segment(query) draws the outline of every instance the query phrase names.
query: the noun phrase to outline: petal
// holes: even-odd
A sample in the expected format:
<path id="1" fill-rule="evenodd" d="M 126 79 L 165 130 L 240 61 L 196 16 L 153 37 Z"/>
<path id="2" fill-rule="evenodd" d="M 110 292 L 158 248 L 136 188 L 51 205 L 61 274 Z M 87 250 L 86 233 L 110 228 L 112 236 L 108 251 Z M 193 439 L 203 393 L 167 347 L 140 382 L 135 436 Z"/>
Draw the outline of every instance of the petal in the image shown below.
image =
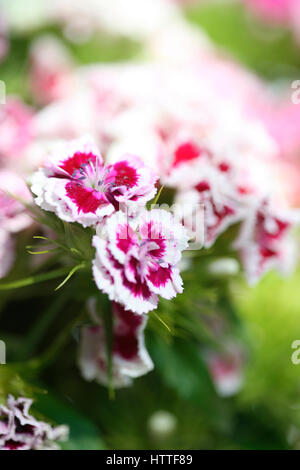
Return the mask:
<path id="1" fill-rule="evenodd" d="M 76 174 L 82 165 L 86 165 L 91 163 L 95 166 L 103 166 L 103 161 L 95 142 L 91 136 L 85 136 L 81 138 L 69 141 L 69 142 L 57 145 L 53 154 L 48 157 L 45 167 L 48 176 L 64 177 L 69 178 Z"/>
<path id="2" fill-rule="evenodd" d="M 156 271 L 151 271 L 147 277 L 147 283 L 151 290 L 162 297 L 166 299 L 170 299 L 175 297 L 179 293 L 183 292 L 182 284 L 183 284 L 181 277 L 177 268 L 163 268 L 159 267 Z"/>
<path id="3" fill-rule="evenodd" d="M 135 232 L 135 223 L 128 218 L 123 212 L 119 211 L 111 216 L 106 222 L 106 227 L 107 237 L 109 241 L 109 248 L 114 257 L 121 263 L 124 263 L 126 257 L 129 252 L 138 242 L 138 238 Z"/>
<path id="4" fill-rule="evenodd" d="M 70 182 L 66 184 L 66 193 L 67 195 L 77 207 L 78 214 L 82 213 L 86 214 L 91 213 L 95 214 L 97 210 L 103 206 L 106 206 L 110 204 L 107 199 L 104 193 L 101 193 L 91 188 L 84 187 L 80 184 L 74 182 Z"/>
<path id="5" fill-rule="evenodd" d="M 118 202 L 128 204 L 132 208 L 138 203 L 141 205 L 145 205 L 147 201 L 151 200 L 155 195 L 157 191 L 155 184 L 158 178 L 155 172 L 144 164 L 140 158 L 132 155 L 126 155 L 122 161 L 118 162 L 111 166 L 111 175 L 108 176 L 113 185 L 112 191 L 115 198 Z"/>
<path id="6" fill-rule="evenodd" d="M 201 150 L 195 143 L 188 141 L 187 141 L 178 146 L 175 151 L 174 156 L 173 166 L 175 167 L 187 162 L 188 162 L 197 158 L 201 155 L 202 151 Z"/>

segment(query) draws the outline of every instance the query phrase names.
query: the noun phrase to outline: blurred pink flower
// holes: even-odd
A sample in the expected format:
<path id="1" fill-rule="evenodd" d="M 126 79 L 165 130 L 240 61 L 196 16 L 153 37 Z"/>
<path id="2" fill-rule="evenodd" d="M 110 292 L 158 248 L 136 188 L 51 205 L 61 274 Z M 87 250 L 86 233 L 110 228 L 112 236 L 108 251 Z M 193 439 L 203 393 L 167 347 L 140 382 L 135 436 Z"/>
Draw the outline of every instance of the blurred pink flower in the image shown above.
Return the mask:
<path id="1" fill-rule="evenodd" d="M 221 352 L 210 351 L 206 353 L 205 358 L 213 381 L 215 385 L 216 389 L 220 396 L 227 397 L 237 394 L 242 388 L 244 380 L 243 374 L 244 362 L 244 355 L 242 350 L 236 344 L 228 343 L 224 347 Z"/>
<path id="2" fill-rule="evenodd" d="M 2 160 L 5 164 L 7 159 L 14 158 L 18 158 L 32 140 L 33 134 L 32 123 L 33 113 L 30 108 L 17 98 L 12 97 L 8 97 L 6 103 L 0 106 L 0 164 Z"/>
<path id="3" fill-rule="evenodd" d="M 298 43 L 300 44 L 300 7 L 299 0 L 242 0 L 251 11 L 252 11 L 262 19 L 276 26 L 284 26 L 291 29 Z"/>
<path id="4" fill-rule="evenodd" d="M 296 0 L 243 0 L 253 11 L 261 16 L 266 19 L 273 21 L 277 23 L 287 23 L 290 18 L 291 9 Z"/>
<path id="5" fill-rule="evenodd" d="M 137 315 L 130 311 L 125 309 L 120 304 L 112 303 L 113 320 L 114 324 L 113 329 L 112 362 L 112 380 L 114 387 L 122 387 L 130 385 L 132 379 L 143 375 L 149 372 L 153 368 L 153 364 L 145 347 L 144 340 L 144 331 L 147 321 L 146 316 Z M 107 362 L 107 346 L 105 329 L 100 318 L 97 318 L 97 325 L 83 327 L 81 333 L 79 356 L 79 365 L 83 377 L 87 380 L 95 380 L 101 384 L 107 385 L 109 381 Z"/>
<path id="6" fill-rule="evenodd" d="M 295 222 L 299 223 L 299 213 L 298 220 L 295 220 L 296 214 L 292 212 L 281 213 L 272 209 L 267 201 L 263 201 L 259 204 L 255 204 L 248 208 L 248 213 L 242 225 L 240 233 L 234 244 L 235 248 L 240 251 L 241 258 L 247 279 L 250 284 L 255 284 L 265 273 L 271 269 L 276 269 L 283 274 L 290 274 L 297 262 L 297 255 L 296 242 L 291 235 L 291 230 Z"/>
<path id="7" fill-rule="evenodd" d="M 231 164 L 225 161 L 216 163 L 211 155 L 204 150 L 199 148 L 189 141 L 180 145 L 175 151 L 173 165 L 168 177 L 164 180 L 178 189 L 174 202 L 183 208 L 184 222 L 185 226 L 192 231 L 203 228 L 203 245 L 207 248 L 213 245 L 219 235 L 224 232 L 227 228 L 242 219 L 245 215 L 238 190 L 234 185 Z"/>
<path id="8" fill-rule="evenodd" d="M 12 234 L 15 234 L 29 226 L 32 222 L 32 220 L 26 211 L 24 205 L 16 199 L 20 199 L 27 203 L 32 199 L 29 191 L 25 183 L 21 177 L 10 171 L 4 169 L 0 169 L 0 267 L 0 278 L 5 276 L 12 266 L 14 259 L 14 240 Z"/>
<path id="9" fill-rule="evenodd" d="M 71 93 L 74 85 L 73 81 L 75 77 L 72 73 L 72 69 L 73 65 L 72 60 L 67 50 L 59 40 L 49 35 L 38 38 L 31 47 L 30 52 L 30 64 L 29 77 L 32 94 L 35 101 L 39 104 L 44 105 L 67 96 Z"/>
<path id="10" fill-rule="evenodd" d="M 32 198 L 25 182 L 20 176 L 8 170 L 0 170 L 0 228 L 4 229 L 8 232 L 12 233 L 16 233 L 29 226 L 32 221 L 29 215 L 27 214 L 24 206 L 20 200 L 26 203 L 31 202 Z"/>

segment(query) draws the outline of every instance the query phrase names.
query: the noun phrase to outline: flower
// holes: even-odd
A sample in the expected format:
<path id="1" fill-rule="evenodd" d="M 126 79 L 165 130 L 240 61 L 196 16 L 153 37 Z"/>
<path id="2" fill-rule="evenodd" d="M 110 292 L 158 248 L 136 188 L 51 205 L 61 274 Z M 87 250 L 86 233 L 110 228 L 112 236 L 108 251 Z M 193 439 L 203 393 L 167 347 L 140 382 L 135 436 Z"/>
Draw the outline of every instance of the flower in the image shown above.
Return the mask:
<path id="1" fill-rule="evenodd" d="M 222 353 L 211 350 L 207 351 L 205 355 L 205 359 L 210 373 L 216 389 L 219 395 L 223 397 L 228 397 L 237 394 L 242 388 L 244 381 L 244 373 L 243 371 L 245 363 L 245 354 L 239 345 L 228 341 L 223 347 Z"/>
<path id="2" fill-rule="evenodd" d="M 294 0 L 243 0 L 247 5 L 257 13 L 268 20 L 273 21 L 277 23 L 285 23 L 289 21 L 290 12 L 293 4 L 296 1 Z"/>
<path id="3" fill-rule="evenodd" d="M 0 160 L 5 160 L 13 157 L 18 158 L 21 152 L 31 143 L 33 135 L 33 125 L 32 121 L 33 117 L 33 113 L 23 102 L 16 98 L 8 97 L 6 103 L 6 104 L 0 106 Z"/>
<path id="4" fill-rule="evenodd" d="M 180 188 L 175 197 L 175 202 L 181 210 L 184 224 L 190 231 L 196 235 L 196 240 L 207 248 L 213 245 L 218 236 L 222 233 L 231 225 L 240 220 L 243 214 L 241 207 L 240 199 L 233 182 L 233 172 L 230 164 L 225 161 L 217 163 L 208 152 L 199 148 L 191 142 L 187 142 L 182 144 L 176 149 L 173 166 L 166 180 L 167 184 Z"/>
<path id="5" fill-rule="evenodd" d="M 53 36 L 49 35 L 45 35 L 35 40 L 30 50 L 30 67 L 29 74 L 30 86 L 34 100 L 38 103 L 44 105 L 56 100 L 64 98 L 72 91 L 73 87 L 72 61 L 67 50 L 61 42 Z"/>
<path id="6" fill-rule="evenodd" d="M 30 225 L 32 221 L 28 213 L 26 213 L 24 205 L 21 201 L 28 203 L 31 201 L 31 195 L 24 181 L 15 173 L 11 171 L 3 169 L 2 171 L 0 168 L 0 228 L 1 228 L 10 233 L 16 233 L 24 229 Z"/>
<path id="7" fill-rule="evenodd" d="M 114 325 L 113 330 L 112 363 L 112 377 L 114 387 L 120 387 L 130 385 L 132 379 L 148 373 L 153 368 L 153 364 L 145 347 L 144 340 L 144 330 L 148 319 L 144 316 L 137 315 L 130 311 L 125 310 L 123 306 L 117 303 L 113 303 L 112 308 Z M 107 345 L 105 329 L 100 319 L 97 318 L 98 325 L 94 326 L 86 326 L 82 328 L 79 356 L 79 365 L 83 377 L 87 380 L 94 380 L 106 386 L 108 382 L 107 351 Z"/>
<path id="8" fill-rule="evenodd" d="M 139 204 L 143 205 L 155 196 L 156 190 L 155 185 L 157 178 L 153 171 L 145 166 L 138 157 L 131 155 L 124 155 L 122 159 L 112 165 L 105 166 L 94 142 L 88 136 L 66 143 L 49 159 L 45 166 L 32 176 L 32 192 L 37 196 L 35 202 L 44 209 L 55 212 L 58 217 L 68 222 L 77 222 L 86 227 L 97 223 L 104 217 L 110 215 L 121 208 L 127 209 Z"/>
<path id="9" fill-rule="evenodd" d="M 183 291 L 182 282 L 177 265 L 181 258 L 181 252 L 187 247 L 188 238 L 186 230 L 181 224 L 176 222 L 172 214 L 164 210 L 154 209 L 150 211 L 143 210 L 135 219 L 130 219 L 120 212 L 107 219 L 105 226 L 99 227 L 98 232 L 93 239 L 93 245 L 96 249 L 96 256 L 93 262 L 93 272 L 95 281 L 99 289 L 106 293 L 112 301 L 117 301 L 127 309 L 139 314 L 146 313 L 156 308 L 158 304 L 158 295 L 170 300 Z"/>
<path id="10" fill-rule="evenodd" d="M 281 212 L 272 210 L 270 203 L 266 200 L 261 201 L 248 210 L 249 212 L 242 225 L 240 233 L 233 246 L 239 251 L 248 282 L 254 285 L 268 271 L 275 268 L 284 274 L 287 274 L 291 272 L 297 260 L 296 252 L 297 252 L 295 240 L 291 236 L 291 230 L 294 225 L 299 222 L 297 213 L 294 211 Z"/>
<path id="11" fill-rule="evenodd" d="M 26 213 L 24 206 L 17 198 L 21 198 L 24 202 L 28 202 L 32 199 L 30 193 L 24 181 L 16 174 L 8 170 L 0 169 L 0 278 L 4 277 L 8 272 L 12 266 L 14 259 L 14 241 L 12 235 L 24 229 L 30 225 L 32 221 L 28 213 Z"/>
<path id="12" fill-rule="evenodd" d="M 275 26 L 285 26 L 289 27 L 292 31 L 298 43 L 300 39 L 299 34 L 300 15 L 299 0 L 242 0 L 245 4 L 247 8 L 265 21 Z"/>
<path id="13" fill-rule="evenodd" d="M 20 397 L 16 399 L 9 394 L 6 405 L 0 405 L 0 450 L 58 450 L 59 448 L 55 441 L 62 441 L 67 439 L 68 434 L 68 430 L 67 426 L 52 427 L 43 421 L 39 421 L 29 414 L 29 409 L 32 403 L 31 399 Z"/>

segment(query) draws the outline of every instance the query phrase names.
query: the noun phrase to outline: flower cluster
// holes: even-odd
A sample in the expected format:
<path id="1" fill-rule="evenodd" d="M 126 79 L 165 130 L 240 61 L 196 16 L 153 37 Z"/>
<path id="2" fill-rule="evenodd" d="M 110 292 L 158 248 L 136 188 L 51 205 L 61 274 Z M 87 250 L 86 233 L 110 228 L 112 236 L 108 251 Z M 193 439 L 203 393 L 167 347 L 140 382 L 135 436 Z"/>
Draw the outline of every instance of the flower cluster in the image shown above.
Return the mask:
<path id="1" fill-rule="evenodd" d="M 293 186 L 289 163 L 278 156 L 286 151 L 268 117 L 274 107 L 268 105 L 262 85 L 237 67 L 224 61 L 214 61 L 206 54 L 184 68 L 169 64 L 162 66 L 158 64 L 97 66 L 81 71 L 80 89 L 74 92 L 74 97 L 53 103 L 36 117 L 37 134 L 44 138 L 63 137 L 70 134 L 78 136 L 82 131 L 77 103 L 84 103 L 86 114 L 84 129 L 89 131 L 101 145 L 106 163 L 105 167 L 96 150 L 91 150 L 98 164 L 92 168 L 90 163 L 84 173 L 72 168 L 73 173 L 62 177 L 60 162 L 73 158 L 75 150 L 70 150 L 46 167 L 34 180 L 33 191 L 37 196 L 37 203 L 68 221 L 77 221 L 86 225 L 94 224 L 101 214 L 105 217 L 122 208 L 122 201 L 128 209 L 130 200 L 135 207 L 138 198 L 143 204 L 153 196 L 151 188 L 155 180 L 148 167 L 152 167 L 158 174 L 162 182 L 176 190 L 175 204 L 185 208 L 184 223 L 188 229 L 193 228 L 194 221 L 199 217 L 201 234 L 195 234 L 205 248 L 212 247 L 219 235 L 233 225 L 240 223 L 243 234 L 265 201 L 274 218 L 290 220 L 288 228 L 281 236 L 281 246 L 266 263 L 253 254 L 253 249 L 261 253 L 256 237 L 250 234 L 240 237 L 233 247 L 239 252 L 248 281 L 258 280 L 267 270 L 285 263 L 283 271 L 289 272 L 294 258 L 290 233 L 297 219 L 290 215 L 289 205 L 295 200 L 297 184 Z M 138 185 L 123 190 L 121 198 L 110 179 L 110 173 L 120 161 L 120 154 L 140 155 L 146 166 L 142 194 Z M 224 97 L 219 79 L 220 75 L 238 92 L 236 97 L 232 88 L 229 103 Z M 107 173 L 110 186 L 106 185 L 107 177 L 102 175 L 100 186 L 95 183 L 95 176 L 100 169 Z M 106 285 L 106 292 L 115 300 L 122 303 L 122 292 L 115 293 Z M 73 116 L 68 121 L 68 129 L 63 133 L 66 114 Z M 114 269 L 113 276 L 120 276 L 121 269 Z M 101 127 L 97 127 L 97 116 L 101 116 Z M 204 66 L 207 74 L 201 75 Z M 112 259 L 107 264 L 111 270 Z M 253 99 L 249 103 L 249 93 Z M 296 149 L 298 140 L 294 139 Z"/>
<path id="2" fill-rule="evenodd" d="M 42 164 L 30 179 L 35 202 L 42 210 L 48 211 L 66 223 L 57 225 L 77 224 L 78 233 L 87 234 L 91 257 L 81 260 L 84 266 L 91 266 L 96 287 L 108 296 L 112 306 L 113 326 L 112 372 L 114 385 L 121 386 L 152 368 L 152 363 L 145 349 L 143 336 L 147 314 L 157 308 L 160 297 L 171 300 L 184 290 L 180 272 L 182 252 L 188 247 L 188 241 L 195 238 L 199 248 L 212 249 L 220 237 L 227 231 L 226 250 L 240 260 L 249 284 L 256 283 L 270 268 L 289 273 L 296 259 L 295 243 L 291 233 L 299 218 L 291 206 L 300 200 L 296 156 L 299 149 L 299 111 L 292 110 L 285 99 L 274 101 L 266 85 L 234 63 L 216 52 L 205 36 L 188 26 L 180 16 L 178 6 L 174 0 L 132 0 L 132 7 L 124 12 L 120 0 L 54 1 L 49 6 L 48 17 L 63 26 L 66 37 L 75 41 L 85 40 L 96 30 L 142 39 L 148 62 L 133 64 L 95 65 L 76 69 L 68 50 L 56 39 L 46 36 L 33 43 L 30 50 L 29 77 L 32 102 L 43 107 L 35 113 L 18 100 L 10 99 L 0 111 L 0 224 L 0 277 L 7 273 L 13 259 L 12 234 L 27 226 L 28 220 L 19 203 L 8 196 L 12 183 L 17 196 L 26 199 L 16 178 L 8 175 L 7 162 L 29 161 L 33 157 Z M 83 377 L 106 384 L 108 379 L 107 336 L 103 322 L 97 319 L 95 324 L 82 327 L 79 363 Z M 158 180 L 167 187 L 168 194 L 174 195 L 175 213 L 159 209 L 148 210 L 147 204 L 156 196 Z M 276 18 L 287 22 L 285 4 L 296 4 L 291 0 L 277 3 Z M 282 123 L 287 119 L 294 125 L 283 131 Z M 224 268 L 222 263 L 211 268 L 210 274 Z M 147 29 L 142 18 L 152 18 Z M 223 370 L 217 359 L 216 371 Z M 239 271 L 235 264 L 231 270 Z"/>
<path id="3" fill-rule="evenodd" d="M 31 399 L 20 397 L 16 399 L 11 394 L 7 400 L 6 405 L 0 405 L 0 450 L 58 450 L 59 447 L 55 441 L 63 441 L 67 439 L 69 429 L 65 426 L 52 427 L 47 423 L 38 420 L 29 414 L 29 409 L 32 403 Z"/>
<path id="4" fill-rule="evenodd" d="M 178 267 L 182 251 L 188 247 L 188 234 L 182 224 L 168 211 L 158 209 L 146 210 L 146 203 L 155 196 L 157 176 L 153 170 L 145 165 L 140 158 L 126 154 L 113 164 L 105 164 L 93 140 L 86 137 L 61 145 L 45 162 L 44 166 L 33 175 L 31 189 L 35 197 L 35 202 L 44 210 L 53 212 L 64 221 L 92 227 L 95 231 L 92 242 L 95 252 L 92 269 L 96 286 L 112 300 L 114 325 L 113 338 L 113 380 L 116 387 L 128 384 L 130 377 L 136 377 L 152 369 L 152 363 L 144 347 L 143 333 L 147 320 L 143 315 L 158 307 L 159 296 L 170 300 L 183 291 L 183 286 Z M 104 326 L 98 319 L 96 326 L 87 326 L 82 329 L 79 364 L 84 377 L 90 380 L 95 379 L 102 383 L 107 383 L 108 377 L 106 334 Z"/>
<path id="5" fill-rule="evenodd" d="M 216 160 L 210 155 L 202 151 L 191 142 L 187 142 L 175 150 L 174 161 L 166 182 L 178 188 L 176 199 L 178 205 L 188 209 L 184 211 L 184 222 L 191 232 L 202 245 L 207 248 L 212 246 L 220 234 L 233 225 L 239 223 L 240 227 L 239 234 L 232 247 L 240 254 L 241 259 L 247 279 L 250 284 L 256 283 L 266 271 L 274 268 L 284 273 L 289 273 L 295 264 L 296 256 L 296 244 L 291 235 L 291 230 L 299 221 L 299 212 L 275 207 L 269 195 L 255 186 L 253 175 L 241 172 L 232 162 Z M 199 219 L 202 223 L 203 231 L 199 237 Z"/>
<path id="6" fill-rule="evenodd" d="M 143 207 L 156 193 L 155 183 L 157 178 L 153 170 L 145 166 L 138 157 L 126 155 L 114 164 L 104 165 L 102 158 L 93 142 L 86 137 L 66 144 L 54 157 L 49 158 L 44 167 L 32 176 L 32 191 L 36 196 L 35 202 L 44 209 L 55 212 L 58 217 L 68 222 L 76 222 L 86 226 L 97 226 L 97 234 L 92 241 L 96 251 L 96 257 L 92 268 L 97 287 L 109 295 L 110 300 L 119 302 L 127 309 L 137 313 L 146 313 L 157 307 L 158 295 L 168 298 L 172 298 L 182 291 L 182 282 L 176 266 L 180 260 L 181 251 L 187 247 L 187 236 L 185 230 L 180 223 L 176 223 L 170 213 L 160 210 L 146 211 Z"/>

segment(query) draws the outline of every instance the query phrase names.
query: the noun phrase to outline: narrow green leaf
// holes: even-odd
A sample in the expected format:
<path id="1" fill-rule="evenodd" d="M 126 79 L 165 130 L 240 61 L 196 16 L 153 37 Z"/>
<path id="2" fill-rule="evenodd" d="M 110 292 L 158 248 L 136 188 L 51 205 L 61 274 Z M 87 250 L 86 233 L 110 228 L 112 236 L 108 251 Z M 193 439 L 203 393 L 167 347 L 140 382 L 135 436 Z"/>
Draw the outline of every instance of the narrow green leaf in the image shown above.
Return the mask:
<path id="1" fill-rule="evenodd" d="M 173 333 L 171 329 L 161 317 L 154 311 L 153 314 L 164 326 L 172 335 Z"/>
<path id="2" fill-rule="evenodd" d="M 40 251 L 35 251 L 37 252 L 32 251 L 26 247 L 27 249 L 27 253 L 33 255 L 43 254 L 47 254 L 52 252 L 56 252 L 57 250 L 57 248 L 53 249 L 46 250 Z"/>
<path id="3" fill-rule="evenodd" d="M 159 190 L 154 200 L 154 201 L 151 205 L 151 206 L 154 205 L 154 207 L 157 203 L 159 199 L 161 194 L 164 187 L 164 185 L 162 185 Z"/>
<path id="4" fill-rule="evenodd" d="M 68 274 L 66 278 L 55 288 L 55 291 L 59 290 L 62 287 L 66 284 L 68 280 L 72 277 L 74 273 L 80 269 L 84 268 L 85 267 L 85 263 L 82 263 L 74 267 L 73 268 Z"/>
<path id="5" fill-rule="evenodd" d="M 0 284 L 0 290 L 6 290 L 20 288 L 32 285 L 37 283 L 42 282 L 53 279 L 63 276 L 69 272 L 69 268 L 61 268 L 56 270 L 55 270 L 37 275 L 31 276 L 27 278 L 7 283 Z"/>

